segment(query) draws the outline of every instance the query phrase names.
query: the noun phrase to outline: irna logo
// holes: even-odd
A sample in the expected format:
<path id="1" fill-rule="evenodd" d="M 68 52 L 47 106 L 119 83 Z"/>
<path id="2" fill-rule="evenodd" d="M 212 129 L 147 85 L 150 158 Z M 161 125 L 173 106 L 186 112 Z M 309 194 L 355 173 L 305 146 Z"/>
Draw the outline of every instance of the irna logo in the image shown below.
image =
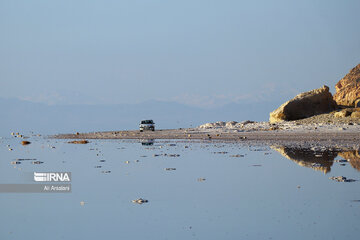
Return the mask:
<path id="1" fill-rule="evenodd" d="M 39 182 L 70 182 L 71 180 L 71 173 L 69 172 L 45 172 L 41 173 L 37 172 L 34 172 L 34 181 Z"/>

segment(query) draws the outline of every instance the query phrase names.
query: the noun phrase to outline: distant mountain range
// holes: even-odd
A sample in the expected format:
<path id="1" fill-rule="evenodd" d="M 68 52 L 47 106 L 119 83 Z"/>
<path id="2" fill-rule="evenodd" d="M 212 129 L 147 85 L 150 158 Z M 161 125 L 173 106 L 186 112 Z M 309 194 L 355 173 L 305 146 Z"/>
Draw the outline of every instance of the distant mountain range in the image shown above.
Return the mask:
<path id="1" fill-rule="evenodd" d="M 156 128 L 165 129 L 194 127 L 208 122 L 225 121 L 241 121 L 246 120 L 267 121 L 270 112 L 279 106 L 281 102 L 245 102 L 240 104 L 234 103 L 211 109 L 206 109 L 185 105 L 175 102 L 149 101 L 139 104 L 94 105 L 49 105 L 14 99 L 6 99 L 0 98 L 0 107 L 2 110 L 0 114 L 0 136 L 6 136 L 12 132 L 26 132 L 33 131 L 34 133 L 49 134 L 76 132 L 86 132 L 137 129 L 141 119 L 153 119 L 156 124 Z"/>

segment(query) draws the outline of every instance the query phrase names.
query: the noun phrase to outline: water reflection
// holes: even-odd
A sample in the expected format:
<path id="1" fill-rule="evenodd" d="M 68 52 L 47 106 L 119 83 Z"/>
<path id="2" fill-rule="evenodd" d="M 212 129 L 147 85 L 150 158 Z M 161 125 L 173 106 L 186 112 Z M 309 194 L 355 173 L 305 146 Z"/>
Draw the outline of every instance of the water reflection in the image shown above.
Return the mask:
<path id="1" fill-rule="evenodd" d="M 301 166 L 311 168 L 317 171 L 320 171 L 324 173 L 329 173 L 336 157 L 340 157 L 343 158 L 344 162 L 349 162 L 352 167 L 360 171 L 360 158 L 359 149 L 357 150 L 345 148 L 335 148 L 317 147 L 309 148 L 299 147 L 277 146 L 272 146 L 271 148 L 277 151 L 286 158 L 291 160 Z"/>
<path id="2" fill-rule="evenodd" d="M 141 142 L 142 145 L 145 146 L 152 146 L 154 143 L 154 139 L 142 139 Z"/>
<path id="3" fill-rule="evenodd" d="M 339 152 L 338 155 L 345 159 L 349 161 L 351 166 L 359 171 L 360 171 L 360 157 L 359 150 L 350 150 L 352 151 L 347 151 Z"/>

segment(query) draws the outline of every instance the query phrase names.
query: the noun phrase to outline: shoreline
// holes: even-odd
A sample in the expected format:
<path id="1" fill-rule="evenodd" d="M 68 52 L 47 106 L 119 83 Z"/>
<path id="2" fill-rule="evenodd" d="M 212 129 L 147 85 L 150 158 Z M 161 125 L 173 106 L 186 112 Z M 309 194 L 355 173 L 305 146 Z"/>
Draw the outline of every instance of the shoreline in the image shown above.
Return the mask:
<path id="1" fill-rule="evenodd" d="M 212 141 L 216 142 L 220 141 L 233 142 L 255 145 L 281 145 L 310 146 L 315 145 L 338 146 L 344 146 L 351 147 L 360 146 L 360 126 L 354 126 L 350 129 L 336 130 L 325 129 L 327 130 L 306 130 L 302 129 L 294 130 L 250 131 L 243 131 L 219 128 L 220 129 L 201 129 L 197 128 L 177 129 L 171 129 L 141 132 L 138 130 L 116 131 L 82 133 L 56 134 L 58 135 L 49 136 L 49 138 L 60 139 L 122 139 L 146 141 L 147 140 L 182 140 L 187 141 L 191 140 Z"/>

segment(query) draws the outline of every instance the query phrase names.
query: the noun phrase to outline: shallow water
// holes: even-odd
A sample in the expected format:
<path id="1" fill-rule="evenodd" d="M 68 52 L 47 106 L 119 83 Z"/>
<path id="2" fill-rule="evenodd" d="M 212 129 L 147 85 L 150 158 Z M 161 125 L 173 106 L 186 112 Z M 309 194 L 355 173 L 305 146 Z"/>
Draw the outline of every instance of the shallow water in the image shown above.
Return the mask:
<path id="1" fill-rule="evenodd" d="M 45 139 L 40 137 L 30 137 L 31 145 L 22 146 L 17 138 L 0 138 L 0 183 L 22 183 L 35 184 L 32 179 L 33 172 L 72 172 L 72 193 L 0 193 L 0 201 L 2 208 L 0 219 L 0 239 L 183 239 L 358 239 L 360 214 L 360 181 L 350 182 L 338 182 L 328 178 L 334 176 L 344 176 L 350 179 L 360 180 L 360 173 L 357 167 L 356 151 L 320 148 L 309 149 L 278 147 L 240 145 L 236 143 L 169 141 L 161 140 L 147 143 L 138 141 L 110 140 L 91 140 L 89 144 L 81 145 L 69 144 L 64 140 Z M 148 203 L 138 204 L 131 201 L 139 198 L 148 199 Z M 19 160 L 20 164 L 10 164 L 18 159 L 37 159 L 35 160 Z M 337 162 L 343 158 L 354 159 L 348 162 Z M 32 164 L 32 161 L 41 161 L 43 164 Z"/>

